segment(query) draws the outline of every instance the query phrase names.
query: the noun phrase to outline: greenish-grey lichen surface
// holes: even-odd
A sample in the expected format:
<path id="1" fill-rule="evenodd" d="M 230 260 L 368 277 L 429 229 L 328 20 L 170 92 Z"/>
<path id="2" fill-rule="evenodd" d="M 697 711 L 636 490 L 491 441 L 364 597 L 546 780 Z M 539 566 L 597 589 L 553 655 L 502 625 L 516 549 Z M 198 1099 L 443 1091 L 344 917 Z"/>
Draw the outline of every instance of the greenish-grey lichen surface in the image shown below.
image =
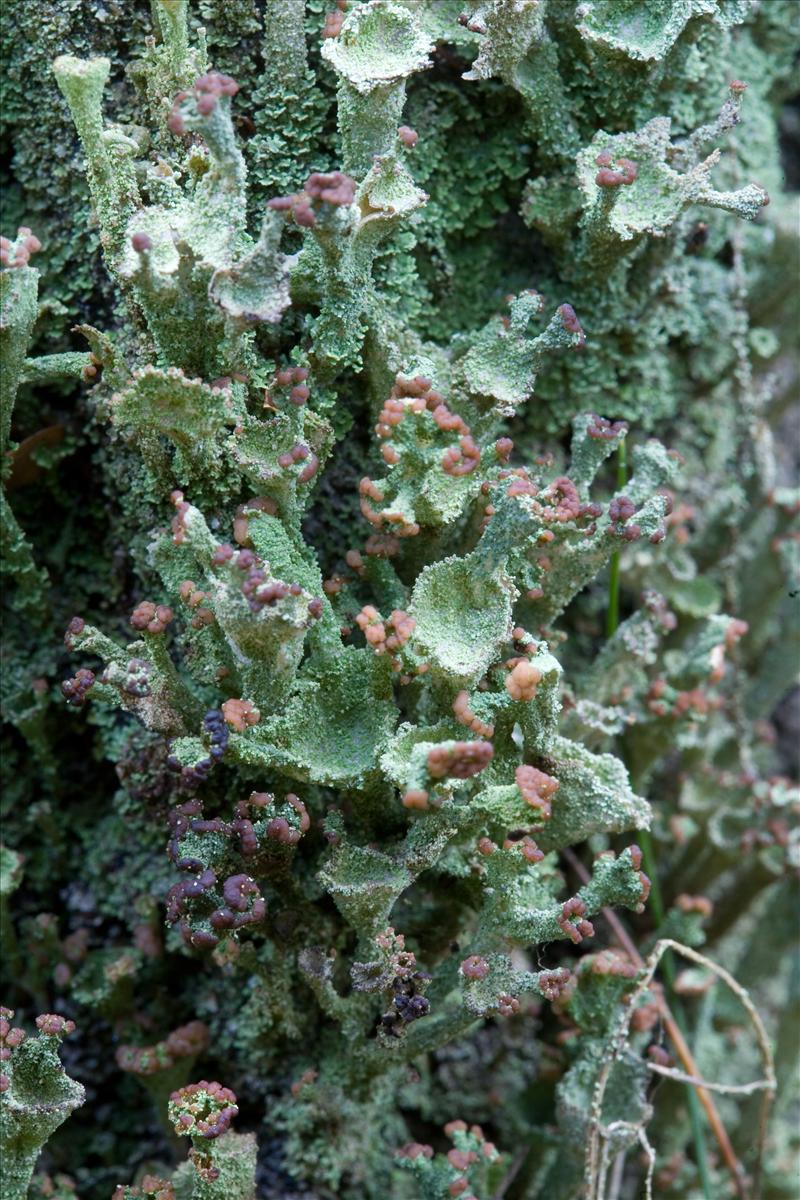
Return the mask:
<path id="1" fill-rule="evenodd" d="M 791 68 L 800 33 L 794 0 L 153 0 L 148 7 L 111 0 L 8 0 L 2 115 L 9 154 L 0 291 L 5 753 L 0 898 L 8 1003 L 0 1016 L 2 1200 L 285 1200 L 600 1199 L 610 1170 L 619 1196 L 644 1195 L 643 1135 L 655 1146 L 658 1194 L 718 1200 L 729 1194 L 732 1154 L 753 1174 L 754 1097 L 717 1099 L 732 1147 L 700 1164 L 683 1088 L 656 1080 L 668 1052 L 653 987 L 629 1010 L 642 965 L 619 948 L 603 913 L 616 908 L 644 957 L 660 934 L 699 947 L 735 974 L 763 1011 L 777 1052 L 779 1086 L 761 1171 L 767 1200 L 791 1200 L 797 1137 L 791 1118 L 798 988 L 787 953 L 796 894 L 798 793 L 780 746 L 782 699 L 794 682 L 799 647 L 796 512 L 785 412 L 798 374 L 786 316 L 796 302 L 796 203 L 783 176 L 778 134 L 792 148 Z M 738 1005 L 695 968 L 676 979 L 699 1071 L 725 1086 L 759 1076 L 757 1045 Z M 653 905 L 638 835 L 659 876 Z M 600 1138 L 601 1172 L 585 1151 Z"/>

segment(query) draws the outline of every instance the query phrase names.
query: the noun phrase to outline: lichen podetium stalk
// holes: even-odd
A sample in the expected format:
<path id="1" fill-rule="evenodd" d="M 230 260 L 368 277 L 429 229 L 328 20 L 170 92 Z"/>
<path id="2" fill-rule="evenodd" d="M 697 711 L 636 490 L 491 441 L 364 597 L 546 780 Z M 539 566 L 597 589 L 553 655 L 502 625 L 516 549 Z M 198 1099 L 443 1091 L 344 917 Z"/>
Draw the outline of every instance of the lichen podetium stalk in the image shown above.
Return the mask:
<path id="1" fill-rule="evenodd" d="M 620 601 L 620 550 L 616 548 L 611 557 L 609 569 L 608 602 L 606 624 L 606 636 L 611 637 L 616 631 L 619 625 Z M 616 478 L 616 485 L 618 490 L 624 489 L 627 479 L 626 439 L 623 437 L 617 449 Z"/>

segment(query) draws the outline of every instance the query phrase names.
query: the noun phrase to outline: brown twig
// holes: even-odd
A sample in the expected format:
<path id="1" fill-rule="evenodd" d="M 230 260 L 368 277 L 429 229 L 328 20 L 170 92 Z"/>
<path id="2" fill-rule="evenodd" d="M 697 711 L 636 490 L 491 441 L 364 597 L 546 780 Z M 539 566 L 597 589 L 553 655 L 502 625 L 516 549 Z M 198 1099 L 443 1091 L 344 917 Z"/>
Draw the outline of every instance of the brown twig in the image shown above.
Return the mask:
<path id="1" fill-rule="evenodd" d="M 502 1200 L 511 1185 L 519 1173 L 526 1159 L 529 1152 L 528 1146 L 519 1151 L 513 1160 L 495 1192 L 492 1200 Z"/>
<path id="2" fill-rule="evenodd" d="M 710 1093 L 705 1087 L 693 1084 L 726 1165 L 730 1171 L 739 1200 L 748 1200 L 745 1172 L 737 1157 Z M 656 998 L 666 1033 L 687 1073 L 699 1080 L 700 1073 L 690 1049 L 670 1010 L 662 992 Z M 644 967 L 644 962 L 630 936 L 615 913 L 605 906 L 601 911 L 619 944 L 639 968 Z M 571 849 L 562 849 L 563 856 L 584 884 L 590 881 L 590 874 Z M 761 1128 L 765 1127 L 766 1122 L 762 1117 Z"/>

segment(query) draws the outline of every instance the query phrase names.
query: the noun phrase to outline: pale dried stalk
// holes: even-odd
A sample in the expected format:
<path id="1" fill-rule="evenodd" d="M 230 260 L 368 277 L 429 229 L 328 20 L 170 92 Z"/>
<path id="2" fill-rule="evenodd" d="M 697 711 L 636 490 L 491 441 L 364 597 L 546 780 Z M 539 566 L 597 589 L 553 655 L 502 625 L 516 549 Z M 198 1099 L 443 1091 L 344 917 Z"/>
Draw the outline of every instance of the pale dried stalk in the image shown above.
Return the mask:
<path id="1" fill-rule="evenodd" d="M 616 1120 L 607 1126 L 601 1126 L 602 1140 L 601 1161 L 598 1174 L 596 1194 L 597 1200 L 603 1200 L 606 1196 L 606 1181 L 611 1165 L 609 1154 L 610 1140 L 612 1134 L 619 1132 L 631 1134 L 639 1140 L 644 1131 L 641 1125 L 620 1120 Z M 615 1169 L 620 1158 L 624 1161 L 624 1151 L 617 1155 L 614 1164 Z M 614 1188 L 613 1177 L 614 1172 L 612 1170 L 612 1189 Z M 614 1191 L 609 1199 L 613 1200 Z M 618 1195 L 618 1186 L 616 1191 Z"/>
<path id="2" fill-rule="evenodd" d="M 724 1161 L 732 1176 L 739 1200 L 749 1200 L 744 1187 L 744 1173 L 708 1089 L 697 1087 L 697 1095 L 719 1147 Z M 699 1073 L 692 1053 L 671 1013 L 664 995 L 659 993 L 655 998 L 661 1014 L 665 1031 L 687 1072 L 699 1078 Z M 618 943 L 638 967 L 642 967 L 644 962 L 626 929 L 612 909 L 606 907 L 601 910 Z M 587 883 L 590 877 L 584 866 L 571 849 L 566 848 L 561 852 L 583 883 Z M 758 1169 L 760 1169 L 761 1152 L 766 1132 L 766 1113 L 762 1111 L 759 1134 L 759 1148 Z M 754 1193 L 757 1200 L 758 1190 L 757 1186 Z"/>
<path id="3" fill-rule="evenodd" d="M 621 1151 L 617 1155 L 612 1166 L 608 1200 L 619 1200 L 619 1196 L 621 1191 L 624 1175 L 625 1162 L 626 1156 L 625 1151 Z"/>
<path id="4" fill-rule="evenodd" d="M 764 1067 L 767 1087 L 774 1092 L 777 1085 L 774 1067 L 774 1061 L 767 1033 L 760 1016 L 748 993 L 730 973 L 712 960 L 693 949 L 671 939 L 660 939 L 653 953 L 660 949 L 659 959 L 668 948 L 698 964 L 704 966 L 718 976 L 737 997 L 747 1012 L 755 1032 Z"/>
<path id="5" fill-rule="evenodd" d="M 639 1140 L 647 1156 L 648 1162 L 647 1170 L 645 1180 L 645 1200 L 653 1200 L 653 1194 L 652 1190 L 653 1180 L 656 1158 L 655 1152 L 647 1137 L 644 1129 L 639 1130 Z"/>
<path id="6" fill-rule="evenodd" d="M 603 1200 L 607 1136 L 611 1128 L 605 1129 L 600 1120 L 605 1093 L 612 1068 L 627 1044 L 630 1020 L 638 1002 L 650 986 L 659 962 L 665 953 L 670 950 L 709 969 L 721 979 L 739 999 L 751 1020 L 763 1061 L 765 1077 L 764 1102 L 760 1124 L 760 1140 L 763 1140 L 767 1112 L 776 1087 L 773 1057 L 763 1023 L 748 994 L 726 970 L 703 955 L 671 939 L 660 939 L 644 965 L 644 971 L 619 1020 L 618 1028 L 612 1039 L 611 1050 L 604 1063 L 595 1086 L 592 1103 L 590 1139 L 586 1162 L 587 1195 L 594 1200 Z M 708 1086 L 693 1068 L 692 1077 L 684 1080 L 697 1088 L 699 1096 L 708 1095 Z M 735 1177 L 740 1194 L 744 1193 L 743 1171 L 730 1148 L 737 1169 Z M 684 1038 L 680 1034 L 680 1042 L 685 1046 Z M 742 1085 L 754 1091 L 753 1085 Z M 730 1144 L 725 1133 L 725 1141 Z"/>
<path id="7" fill-rule="evenodd" d="M 686 1074 L 680 1071 L 653 1063 L 647 1063 L 648 1069 L 655 1073 L 675 1081 L 699 1088 L 704 1088 L 722 1095 L 751 1095 L 758 1091 L 770 1089 L 774 1085 L 767 1079 L 757 1080 L 747 1084 L 737 1085 L 730 1085 L 714 1083 L 695 1076 Z"/>
<path id="8" fill-rule="evenodd" d="M 747 1200 L 744 1183 L 745 1173 L 740 1164 L 710 1093 L 703 1087 L 697 1087 L 697 1098 L 702 1105 L 726 1166 L 732 1175 L 735 1188 L 740 1200 Z M 699 1075 L 694 1057 L 663 995 L 659 991 L 655 998 L 667 1036 L 688 1073 L 692 1075 Z M 644 961 L 623 924 L 612 908 L 603 908 L 602 913 L 619 944 L 633 963 L 640 967 L 644 966 Z M 584 883 L 589 883 L 589 873 L 577 855 L 570 850 L 560 851 Z"/>

